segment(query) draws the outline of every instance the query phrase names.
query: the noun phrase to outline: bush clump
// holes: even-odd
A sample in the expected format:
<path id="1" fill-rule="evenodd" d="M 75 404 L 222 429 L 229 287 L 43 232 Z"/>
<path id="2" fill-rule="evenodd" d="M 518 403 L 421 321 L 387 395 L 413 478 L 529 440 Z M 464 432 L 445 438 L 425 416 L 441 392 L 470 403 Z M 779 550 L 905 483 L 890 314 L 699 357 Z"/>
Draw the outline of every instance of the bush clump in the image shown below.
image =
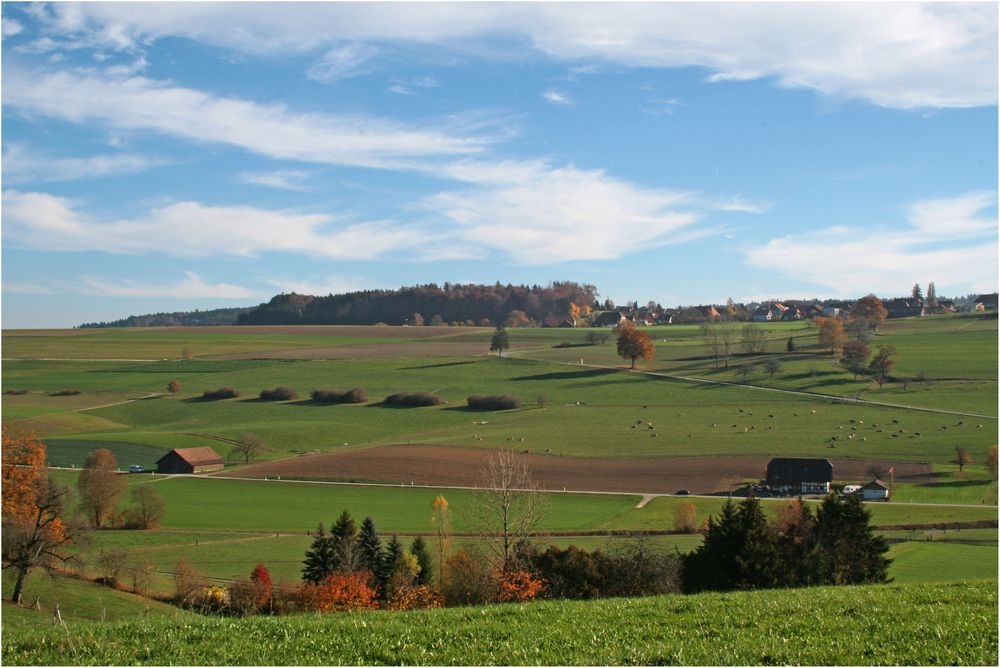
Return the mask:
<path id="1" fill-rule="evenodd" d="M 284 386 L 282 386 L 272 389 L 265 389 L 261 391 L 259 396 L 261 400 L 270 401 L 283 401 L 296 399 L 298 395 L 296 391 L 292 388 Z"/>
<path id="2" fill-rule="evenodd" d="M 479 395 L 472 395 L 467 398 L 468 408 L 476 410 L 504 410 L 520 408 L 522 404 L 522 400 L 518 397 L 509 395 L 491 395 L 487 396 Z"/>
<path id="3" fill-rule="evenodd" d="M 49 393 L 49 396 L 72 396 L 81 394 L 81 391 L 74 389 L 63 389 L 65 390 L 60 390 Z"/>
<path id="4" fill-rule="evenodd" d="M 326 390 L 314 390 L 311 394 L 312 401 L 317 403 L 338 404 L 363 403 L 367 401 L 366 393 L 361 388 L 354 388 L 347 390 L 332 389 Z"/>
<path id="5" fill-rule="evenodd" d="M 430 392 L 423 391 L 421 392 L 401 392 L 390 395 L 385 398 L 383 403 L 388 406 L 405 407 L 419 407 L 439 405 L 446 402 L 435 394 Z"/>
<path id="6" fill-rule="evenodd" d="M 202 399 L 213 400 L 235 398 L 239 397 L 240 393 L 232 388 L 225 387 L 212 390 L 203 391 Z"/>
<path id="7" fill-rule="evenodd" d="M 29 390 L 23 389 L 10 389 L 3 392 L 4 395 L 25 395 L 29 393 Z"/>

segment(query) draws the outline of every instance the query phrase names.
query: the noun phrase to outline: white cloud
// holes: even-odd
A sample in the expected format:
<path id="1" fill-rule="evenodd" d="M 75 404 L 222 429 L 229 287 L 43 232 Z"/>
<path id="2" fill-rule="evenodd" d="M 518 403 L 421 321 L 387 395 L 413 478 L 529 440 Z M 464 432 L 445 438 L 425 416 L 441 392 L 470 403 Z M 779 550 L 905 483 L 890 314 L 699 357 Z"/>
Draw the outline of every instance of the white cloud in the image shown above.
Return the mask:
<path id="1" fill-rule="evenodd" d="M 545 91 L 541 94 L 544 99 L 551 104 L 566 106 L 571 106 L 575 104 L 575 101 L 565 92 L 550 88 Z"/>
<path id="2" fill-rule="evenodd" d="M 23 31 L 23 26 L 19 21 L 5 17 L 0 20 L 0 30 L 3 38 L 11 37 L 18 34 Z"/>
<path id="3" fill-rule="evenodd" d="M 971 193 L 959 197 L 918 202 L 908 208 L 908 227 L 895 229 L 841 225 L 806 234 L 775 238 L 765 245 L 745 250 L 747 264 L 827 288 L 834 295 L 865 294 L 871 292 L 884 295 L 906 294 L 914 281 L 931 280 L 949 293 L 982 290 L 995 290 L 997 283 L 997 219 L 982 213 L 996 205 L 996 195 L 987 193 Z"/>
<path id="4" fill-rule="evenodd" d="M 678 106 L 684 106 L 683 102 L 675 98 L 652 97 L 648 99 L 646 105 L 639 110 L 644 113 L 655 116 L 667 116 L 672 115 Z"/>
<path id="5" fill-rule="evenodd" d="M 371 289 L 373 286 L 362 278 L 354 276 L 350 277 L 332 276 L 318 277 L 307 280 L 283 278 L 275 278 L 265 279 L 265 283 L 274 286 L 285 293 L 293 293 L 320 296 L 339 294 L 366 289 Z"/>
<path id="6" fill-rule="evenodd" d="M 633 252 L 677 242 L 702 215 L 686 208 L 691 200 L 690 194 L 641 187 L 610 177 L 598 170 L 583 170 L 573 167 L 553 168 L 537 163 L 527 163 L 522 165 L 508 164 L 491 171 L 469 164 L 468 179 L 480 186 L 468 190 L 439 193 L 427 199 L 424 205 L 456 225 L 450 235 L 455 237 L 470 254 L 475 257 L 483 247 L 508 254 L 513 260 L 527 264 L 541 264 L 579 260 L 605 260 L 619 258 Z"/>
<path id="7" fill-rule="evenodd" d="M 218 46 L 256 54 L 306 52 L 344 42 L 384 43 L 393 41 L 439 45 L 490 52 L 502 48 L 488 39 L 495 36 L 523 36 L 538 52 L 585 68 L 593 61 L 640 67 L 705 67 L 714 81 L 772 78 L 781 86 L 812 89 L 828 95 L 862 98 L 887 107 L 967 107 L 997 103 L 997 7 L 995 3 L 670 3 L 591 3 L 444 3 L 440 4 L 314 3 L 296 5 L 295 12 L 280 4 L 196 3 L 57 3 L 36 14 L 47 17 L 50 33 L 77 42 L 124 49 L 168 35 L 180 35 Z M 523 48 L 520 39 L 507 42 Z"/>
<path id="8" fill-rule="evenodd" d="M 396 80 L 388 89 L 389 92 L 402 95 L 415 95 L 419 93 L 414 88 L 429 89 L 438 87 L 440 84 L 437 80 L 429 76 L 425 76 L 407 80 Z"/>
<path id="9" fill-rule="evenodd" d="M 141 280 L 116 278 L 110 279 L 89 275 L 81 276 L 79 280 L 79 293 L 95 296 L 106 297 L 199 299 L 246 299 L 259 298 L 262 292 L 226 283 L 206 283 L 196 272 L 185 272 L 185 278 L 178 281 L 166 283 L 154 283 Z"/>
<path id="10" fill-rule="evenodd" d="M 343 79 L 362 75 L 371 71 L 371 59 L 377 55 L 378 50 L 370 45 L 354 43 L 338 46 L 328 51 L 307 70 L 307 76 L 313 80 L 328 83 Z"/>
<path id="11" fill-rule="evenodd" d="M 4 147 L 3 158 L 3 175 L 6 182 L 14 184 L 63 181 L 92 178 L 99 178 L 112 175 L 136 173 L 166 163 L 161 160 L 135 154 L 121 154 L 99 155 L 84 157 L 57 157 L 47 156 L 22 144 L 9 143 Z"/>
<path id="12" fill-rule="evenodd" d="M 339 223 L 332 216 L 269 210 L 246 206 L 208 206 L 195 202 L 181 202 L 152 210 L 142 217 L 107 222 L 92 219 L 78 211 L 77 202 L 43 193 L 8 190 L 3 193 L 4 224 L 3 229 L 4 244 L 51 251 L 95 251 L 126 254 L 163 254 L 181 257 L 255 256 L 265 252 L 288 252 L 340 259 L 370 259 L 395 250 L 410 248 L 432 238 L 426 231 L 416 227 L 394 225 L 381 221 L 349 224 Z"/>
<path id="13" fill-rule="evenodd" d="M 35 283 L 15 282 L 5 280 L 2 284 L 2 291 L 5 292 L 19 294 L 54 294 L 52 287 Z"/>
<path id="14" fill-rule="evenodd" d="M 243 181 L 256 185 L 279 189 L 302 192 L 306 192 L 312 189 L 300 182 L 310 177 L 308 172 L 300 170 L 277 170 L 268 172 L 243 172 L 238 177 Z"/>
<path id="15" fill-rule="evenodd" d="M 4 105 L 10 108 L 76 123 L 91 122 L 104 123 L 113 130 L 150 130 L 195 141 L 204 141 L 235 146 L 267 157 L 322 163 L 405 169 L 416 160 L 476 154 L 492 140 L 482 136 L 460 136 L 456 132 L 476 127 L 459 118 L 449 126 L 436 128 L 413 127 L 385 119 L 359 115 L 349 116 L 295 112 L 280 104 L 264 105 L 242 99 L 216 97 L 208 93 L 142 77 L 115 78 L 100 74 L 82 75 L 67 72 L 45 73 L 12 70 L 4 76 Z"/>

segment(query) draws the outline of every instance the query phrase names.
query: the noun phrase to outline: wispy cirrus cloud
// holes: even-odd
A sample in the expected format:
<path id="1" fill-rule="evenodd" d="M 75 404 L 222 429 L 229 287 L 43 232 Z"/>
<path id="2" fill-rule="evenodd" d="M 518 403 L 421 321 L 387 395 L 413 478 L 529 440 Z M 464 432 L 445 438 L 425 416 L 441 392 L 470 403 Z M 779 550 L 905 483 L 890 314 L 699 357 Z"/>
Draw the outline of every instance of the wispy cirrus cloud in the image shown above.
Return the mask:
<path id="1" fill-rule="evenodd" d="M 907 226 L 899 227 L 849 224 L 827 228 L 806 234 L 781 237 L 743 252 L 748 265 L 771 270 L 785 277 L 808 281 L 837 295 L 862 294 L 870 292 L 886 295 L 906 294 L 914 281 L 929 280 L 950 291 L 997 290 L 997 226 L 995 193 L 975 192 L 954 197 L 919 201 L 907 206 Z"/>
<path id="2" fill-rule="evenodd" d="M 575 105 L 575 101 L 570 97 L 568 93 L 553 88 L 549 88 L 541 93 L 542 98 L 551 104 L 561 106 L 571 106 Z"/>
<path id="3" fill-rule="evenodd" d="M 200 275 L 188 270 L 182 280 L 163 282 L 153 282 L 141 279 L 117 278 L 108 278 L 91 275 L 84 275 L 79 278 L 79 294 L 104 297 L 149 298 L 206 299 L 244 300 L 262 297 L 260 291 L 223 282 L 211 283 L 204 281 Z"/>
<path id="4" fill-rule="evenodd" d="M 284 252 L 340 259 L 372 259 L 391 251 L 413 247 L 433 237 L 424 230 L 413 226 L 393 225 L 384 221 L 349 223 L 325 214 L 307 214 L 245 206 L 210 206 L 195 202 L 180 202 L 152 210 L 138 218 L 107 221 L 94 218 L 80 211 L 80 203 L 44 193 L 8 190 L 3 193 L 4 222 L 3 243 L 18 247 L 55 251 L 94 251 L 124 254 L 153 254 L 183 257 L 251 256 L 267 252 Z"/>
<path id="5" fill-rule="evenodd" d="M 313 189 L 302 182 L 310 177 L 310 173 L 303 170 L 276 170 L 265 172 L 243 172 L 239 174 L 239 179 L 247 183 L 278 189 L 300 192 L 307 192 Z"/>
<path id="6" fill-rule="evenodd" d="M 502 36 L 518 35 L 517 49 L 527 42 L 537 53 L 584 68 L 592 62 L 647 68 L 704 67 L 713 81 L 771 78 L 778 86 L 810 89 L 825 95 L 866 99 L 877 105 L 901 108 L 979 106 L 997 104 L 997 8 L 995 3 L 887 3 L 627 3 L 610 10 L 605 3 L 477 3 L 394 5 L 354 3 L 313 3 L 297 6 L 295 11 L 273 4 L 175 3 L 156 5 L 116 3 L 53 3 L 33 12 L 48 25 L 46 39 L 64 46 L 87 45 L 130 50 L 147 41 L 173 35 L 252 54 L 303 53 L 344 43 L 430 43 L 460 49 L 504 50 Z"/>
<path id="7" fill-rule="evenodd" d="M 21 143 L 6 143 L 3 153 L 3 175 L 6 182 L 13 184 L 52 182 L 97 178 L 115 175 L 138 173 L 157 166 L 168 164 L 163 160 L 138 154 L 122 153 L 98 155 L 82 157 L 58 157 L 47 155 Z"/>
<path id="8" fill-rule="evenodd" d="M 325 83 L 332 83 L 339 80 L 363 75 L 373 71 L 372 61 L 378 53 L 378 49 L 370 45 L 359 43 L 349 43 L 340 45 L 328 51 L 319 59 L 311 65 L 307 71 L 307 76 L 311 79 Z"/>
<path id="9" fill-rule="evenodd" d="M 4 74 L 4 105 L 10 109 L 76 123 L 100 123 L 114 130 L 147 130 L 195 141 L 228 145 L 271 158 L 379 168 L 411 168 L 416 162 L 481 153 L 495 139 L 480 132 L 491 123 L 480 118 L 477 125 L 461 118 L 438 127 L 418 127 L 378 117 L 295 112 L 280 104 L 262 104 L 238 98 L 220 96 L 139 76 L 119 77 L 104 73 L 34 72 L 14 69 Z M 461 134 L 467 130 L 479 134 Z"/>

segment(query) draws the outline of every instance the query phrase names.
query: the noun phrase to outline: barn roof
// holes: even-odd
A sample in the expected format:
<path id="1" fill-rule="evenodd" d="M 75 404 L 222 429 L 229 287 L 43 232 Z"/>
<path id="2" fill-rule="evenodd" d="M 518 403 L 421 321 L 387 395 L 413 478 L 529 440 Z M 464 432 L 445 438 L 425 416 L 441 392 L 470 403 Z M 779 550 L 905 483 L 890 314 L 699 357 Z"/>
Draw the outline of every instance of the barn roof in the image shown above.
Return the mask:
<path id="1" fill-rule="evenodd" d="M 872 490 L 888 490 L 889 488 L 883 483 L 878 479 L 874 479 L 874 480 L 864 485 L 861 489 Z"/>
<path id="2" fill-rule="evenodd" d="M 224 460 L 210 447 L 197 447 L 191 448 L 173 449 L 158 460 L 157 464 L 167 458 L 172 453 L 174 453 L 189 464 L 194 466 L 212 464 L 223 464 Z"/>
<path id="3" fill-rule="evenodd" d="M 769 484 L 777 484 L 799 482 L 831 482 L 833 467 L 829 459 L 817 458 L 788 458 L 780 457 L 771 459 L 767 466 L 767 477 Z"/>

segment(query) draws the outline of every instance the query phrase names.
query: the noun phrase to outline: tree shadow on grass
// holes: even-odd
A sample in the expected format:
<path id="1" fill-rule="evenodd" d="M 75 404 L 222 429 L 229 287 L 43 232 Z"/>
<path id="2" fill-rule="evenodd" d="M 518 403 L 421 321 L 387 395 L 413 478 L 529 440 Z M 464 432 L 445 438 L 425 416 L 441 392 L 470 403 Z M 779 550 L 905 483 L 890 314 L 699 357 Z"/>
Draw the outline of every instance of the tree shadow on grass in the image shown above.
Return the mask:
<path id="1" fill-rule="evenodd" d="M 401 367 L 397 370 L 414 370 L 436 368 L 456 366 L 472 364 L 475 363 L 472 361 L 461 361 L 457 362 L 453 362 L 433 364 L 405 367 Z"/>
<path id="2" fill-rule="evenodd" d="M 619 373 L 619 370 L 609 369 L 584 369 L 586 370 L 562 372 L 551 372 L 510 378 L 513 381 L 539 381 L 562 380 L 581 380 L 587 378 L 595 378 Z"/>

